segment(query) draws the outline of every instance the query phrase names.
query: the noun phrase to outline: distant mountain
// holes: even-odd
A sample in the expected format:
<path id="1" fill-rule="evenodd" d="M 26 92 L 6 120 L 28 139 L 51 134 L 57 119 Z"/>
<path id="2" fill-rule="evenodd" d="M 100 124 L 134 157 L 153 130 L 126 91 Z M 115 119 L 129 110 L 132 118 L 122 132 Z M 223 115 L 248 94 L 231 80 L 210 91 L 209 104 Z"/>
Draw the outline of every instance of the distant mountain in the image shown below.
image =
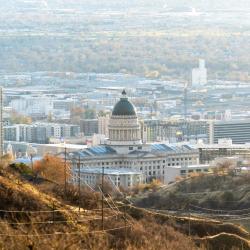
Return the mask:
<path id="1" fill-rule="evenodd" d="M 124 1 L 110 0 L 80 0 L 32 0 L 11 0 L 7 1 L 3 0 L 0 0 L 0 9 L 19 9 L 42 8 L 47 7 L 52 9 L 56 8 L 97 9 L 111 9 L 115 10 L 119 9 L 144 8 L 148 9 L 169 8 L 184 10 L 188 8 L 197 8 L 204 11 L 207 10 L 213 11 L 212 10 L 224 9 L 231 10 L 237 10 L 241 9 L 250 11 L 250 1 L 242 0 L 223 0 L 219 1 L 215 0 L 206 1 L 194 0 L 167 0 L 169 1 L 161 0 L 154 0 L 156 1 L 148 0 L 128 0 Z"/>

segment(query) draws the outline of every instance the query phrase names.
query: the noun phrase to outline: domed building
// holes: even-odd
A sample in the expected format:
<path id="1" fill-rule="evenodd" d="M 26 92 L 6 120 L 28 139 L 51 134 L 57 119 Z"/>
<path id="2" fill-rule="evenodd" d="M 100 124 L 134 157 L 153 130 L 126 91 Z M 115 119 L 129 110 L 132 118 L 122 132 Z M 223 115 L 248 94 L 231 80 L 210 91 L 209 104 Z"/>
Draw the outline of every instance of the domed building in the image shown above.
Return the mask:
<path id="1" fill-rule="evenodd" d="M 78 161 L 81 160 L 81 167 L 83 172 L 98 171 L 103 167 L 107 170 L 114 170 L 129 173 L 126 180 L 126 186 L 129 187 L 136 184 L 138 180 L 135 180 L 134 184 L 130 181 L 134 178 L 131 171 L 136 171 L 133 173 L 142 173 L 146 181 L 150 181 L 153 179 L 158 179 L 165 183 L 169 182 L 169 180 L 174 180 L 175 176 L 181 174 L 181 167 L 197 164 L 199 156 L 198 151 L 189 145 L 175 145 L 160 143 L 147 144 L 142 142 L 140 125 L 135 107 L 128 98 L 125 90 L 124 90 L 119 100 L 115 105 L 110 118 L 108 130 L 109 130 L 109 137 L 105 143 L 98 146 L 91 147 L 80 151 L 70 153 L 69 157 L 72 161 L 74 177 L 73 182 L 77 183 L 78 169 Z M 86 176 L 87 185 L 94 185 L 96 179 L 92 177 L 88 176 L 88 180 Z M 119 178 L 118 175 L 114 185 L 119 185 Z M 172 174 L 174 170 L 176 174 Z"/>
<path id="2" fill-rule="evenodd" d="M 113 109 L 109 124 L 109 139 L 108 144 L 113 145 L 137 145 L 142 144 L 141 139 L 140 126 L 136 112 L 136 109 L 133 104 L 129 101 L 125 90 L 123 90 L 122 95 L 120 99 L 116 104 Z"/>

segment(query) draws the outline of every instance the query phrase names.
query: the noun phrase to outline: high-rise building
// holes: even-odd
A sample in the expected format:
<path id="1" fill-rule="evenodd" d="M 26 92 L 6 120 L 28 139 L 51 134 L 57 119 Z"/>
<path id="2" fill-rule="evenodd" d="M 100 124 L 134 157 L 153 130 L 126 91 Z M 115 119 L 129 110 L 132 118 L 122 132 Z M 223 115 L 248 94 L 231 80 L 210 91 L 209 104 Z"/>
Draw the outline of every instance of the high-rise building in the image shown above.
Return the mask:
<path id="1" fill-rule="evenodd" d="M 233 120 L 229 121 L 211 121 L 209 125 L 209 142 L 210 144 L 217 143 L 221 139 L 231 139 L 233 144 L 239 144 L 250 143 L 250 120 Z"/>
<path id="2" fill-rule="evenodd" d="M 108 128 L 109 124 L 110 116 L 109 114 L 104 114 L 106 115 L 102 115 L 98 116 L 98 134 L 101 134 L 106 136 L 107 138 L 108 136 Z"/>
<path id="3" fill-rule="evenodd" d="M 35 123 L 30 125 L 24 124 L 18 124 L 10 126 L 5 126 L 4 129 L 4 140 L 7 141 L 19 141 L 44 144 L 48 143 L 51 137 L 52 138 L 63 139 L 72 137 L 76 137 L 80 134 L 80 129 L 78 125 L 68 124 L 45 123 Z"/>
<path id="4" fill-rule="evenodd" d="M 192 71 L 192 86 L 201 86 L 207 84 L 207 70 L 205 66 L 205 60 L 201 59 L 199 59 L 199 66 L 198 68 L 194 68 Z"/>
<path id="5" fill-rule="evenodd" d="M 0 88 L 0 157 L 2 157 L 3 153 L 3 91 L 1 86 Z"/>
<path id="6" fill-rule="evenodd" d="M 80 121 L 80 131 L 86 136 L 92 136 L 93 134 L 97 134 L 98 132 L 98 119 L 83 119 L 81 120 Z"/>

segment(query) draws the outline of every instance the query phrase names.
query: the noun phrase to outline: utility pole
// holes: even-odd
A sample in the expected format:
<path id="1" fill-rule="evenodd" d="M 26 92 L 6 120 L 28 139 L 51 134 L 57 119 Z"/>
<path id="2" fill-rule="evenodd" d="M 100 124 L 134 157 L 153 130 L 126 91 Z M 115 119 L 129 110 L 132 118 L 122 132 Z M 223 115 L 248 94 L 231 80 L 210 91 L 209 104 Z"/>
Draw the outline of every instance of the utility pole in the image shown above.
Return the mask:
<path id="1" fill-rule="evenodd" d="M 31 163 L 32 177 L 32 181 L 34 181 L 34 173 L 33 160 L 33 154 L 30 155 Z"/>
<path id="2" fill-rule="evenodd" d="M 191 230 L 191 220 L 190 209 L 190 205 L 188 201 L 188 207 L 189 219 L 188 232 L 190 238 Z"/>
<path id="3" fill-rule="evenodd" d="M 102 166 L 102 230 L 104 230 L 104 166 Z"/>
<path id="4" fill-rule="evenodd" d="M 55 205 L 53 200 L 53 207 L 52 205 L 53 213 L 53 224 L 55 221 Z"/>
<path id="5" fill-rule="evenodd" d="M 66 156 L 67 150 L 65 146 L 64 151 L 64 193 L 66 198 L 66 191 L 67 181 L 67 177 L 66 162 L 67 164 L 66 159 L 67 161 Z"/>
<path id="6" fill-rule="evenodd" d="M 79 191 L 78 189 L 79 197 L 79 214 L 80 216 L 81 203 L 80 199 L 81 197 L 80 192 L 81 186 L 80 171 L 80 156 L 79 154 L 78 165 L 78 187 Z"/>
<path id="7" fill-rule="evenodd" d="M 125 242 L 127 238 L 127 223 L 126 210 L 126 204 L 124 207 L 124 216 L 125 230 Z"/>

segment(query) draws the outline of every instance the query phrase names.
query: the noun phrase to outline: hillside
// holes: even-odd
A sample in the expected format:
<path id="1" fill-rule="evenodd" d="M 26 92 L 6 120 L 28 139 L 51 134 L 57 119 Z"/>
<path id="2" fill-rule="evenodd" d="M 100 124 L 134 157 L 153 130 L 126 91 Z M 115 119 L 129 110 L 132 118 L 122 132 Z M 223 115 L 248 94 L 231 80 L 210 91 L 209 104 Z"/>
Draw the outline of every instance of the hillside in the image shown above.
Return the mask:
<path id="1" fill-rule="evenodd" d="M 42 179 L 29 181 L 27 174 L 21 175 L 10 166 L 6 170 L 0 169 L 0 200 L 0 249 L 44 249 L 44 245 L 48 249 L 171 249 L 230 249 L 234 246 L 238 249 L 249 249 L 249 234 L 239 227 L 213 220 L 204 220 L 194 217 L 176 216 L 153 212 L 120 202 L 114 203 L 109 207 L 105 201 L 104 216 L 104 229 L 102 231 L 100 194 L 81 189 L 81 200 L 78 191 L 72 187 L 67 186 L 67 193 L 65 199 L 63 186 Z M 112 204 L 112 200 L 107 197 L 108 204 Z M 80 212 L 78 208 L 79 203 L 81 207 Z"/>
<path id="2" fill-rule="evenodd" d="M 189 203 L 213 209 L 231 210 L 250 209 L 250 176 L 248 175 L 237 176 L 227 175 L 202 175 L 200 176 L 195 176 L 164 188 L 161 188 L 156 191 L 144 193 L 142 196 L 138 196 L 139 199 L 136 200 L 136 204 L 148 207 L 153 207 L 159 209 L 179 210 L 187 207 Z"/>
<path id="3" fill-rule="evenodd" d="M 183 180 L 173 185 L 156 190 L 142 193 L 138 195 L 134 198 L 134 201 L 137 206 L 160 210 L 170 210 L 174 213 L 183 214 L 190 214 L 198 216 L 202 216 L 208 218 L 216 218 L 228 222 L 235 223 L 246 228 L 248 230 L 250 230 L 249 218 L 250 210 L 250 187 L 249 183 L 250 179 L 249 175 L 236 176 L 228 175 L 202 175 Z"/>
<path id="4" fill-rule="evenodd" d="M 73 188 L 68 187 L 67 196 L 70 199 L 64 199 L 60 192 L 63 188 L 55 184 L 40 180 L 39 183 L 33 184 L 17 174 L 12 169 L 7 171 L 0 170 L 0 197 L 1 201 L 0 206 L 0 249 L 44 249 L 45 244 L 47 249 L 146 249 L 159 249 L 161 245 L 166 245 L 170 249 L 197 249 L 195 242 L 169 225 L 158 225 L 153 218 L 149 220 L 143 217 L 138 220 L 135 219 L 127 213 L 125 223 L 123 210 L 124 206 L 119 206 L 122 211 L 104 208 L 104 231 L 102 231 L 101 221 L 100 198 L 98 194 L 87 192 L 82 189 L 82 195 L 85 199 L 79 216 L 77 193 Z"/>

